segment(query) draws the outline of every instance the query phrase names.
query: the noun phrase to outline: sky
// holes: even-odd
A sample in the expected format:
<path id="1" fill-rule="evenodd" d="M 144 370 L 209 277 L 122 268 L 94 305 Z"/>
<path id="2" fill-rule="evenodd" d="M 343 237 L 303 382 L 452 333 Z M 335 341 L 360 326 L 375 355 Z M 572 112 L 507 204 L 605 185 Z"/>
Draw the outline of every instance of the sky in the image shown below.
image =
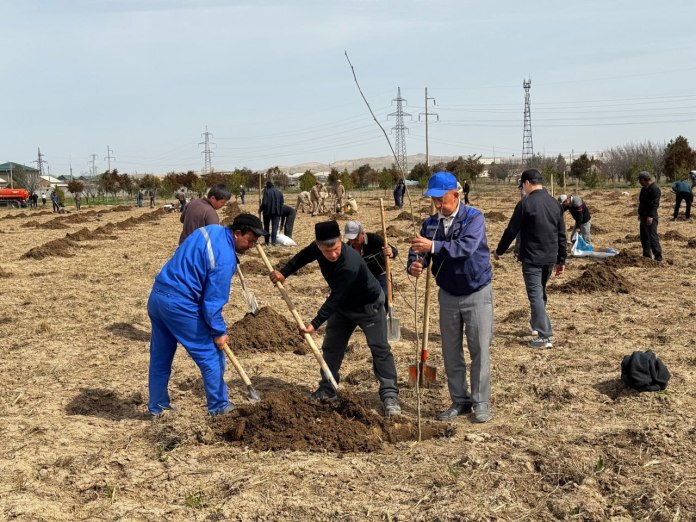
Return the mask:
<path id="1" fill-rule="evenodd" d="M 345 54 L 350 58 L 362 91 L 394 147 L 397 88 L 404 100 L 407 154 L 425 153 L 425 88 L 430 96 L 428 142 L 430 155 L 520 158 L 522 153 L 525 93 L 521 82 L 531 78 L 530 105 L 534 152 L 551 156 L 598 152 L 630 143 L 665 143 L 679 135 L 696 141 L 696 41 L 694 0 L 533 1 L 421 0 L 0 0 L 0 160 L 35 166 L 39 147 L 51 175 L 89 175 L 93 166 L 99 174 L 109 167 L 135 174 L 204 169 L 204 133 L 208 131 L 214 170 L 257 169 L 311 162 L 325 163 L 391 154 L 390 145 L 362 99 Z"/>

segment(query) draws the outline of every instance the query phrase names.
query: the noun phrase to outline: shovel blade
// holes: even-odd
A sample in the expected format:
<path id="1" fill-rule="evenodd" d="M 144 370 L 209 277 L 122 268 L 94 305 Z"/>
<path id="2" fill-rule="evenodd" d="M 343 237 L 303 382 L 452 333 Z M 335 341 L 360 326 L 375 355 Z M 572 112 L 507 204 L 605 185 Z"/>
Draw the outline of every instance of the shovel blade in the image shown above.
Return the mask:
<path id="1" fill-rule="evenodd" d="M 400 323 L 399 319 L 395 318 L 392 311 L 390 311 L 387 318 L 387 332 L 389 341 L 399 341 L 401 337 Z"/>
<path id="2" fill-rule="evenodd" d="M 411 387 L 415 387 L 418 377 L 418 370 L 420 365 L 420 380 L 419 385 L 426 388 L 436 383 L 436 368 L 420 362 L 418 365 L 409 365 L 409 384 Z"/>
<path id="3" fill-rule="evenodd" d="M 257 402 L 261 400 L 259 393 L 257 392 L 253 386 L 249 385 L 247 387 L 248 394 L 248 398 L 250 402 Z"/>

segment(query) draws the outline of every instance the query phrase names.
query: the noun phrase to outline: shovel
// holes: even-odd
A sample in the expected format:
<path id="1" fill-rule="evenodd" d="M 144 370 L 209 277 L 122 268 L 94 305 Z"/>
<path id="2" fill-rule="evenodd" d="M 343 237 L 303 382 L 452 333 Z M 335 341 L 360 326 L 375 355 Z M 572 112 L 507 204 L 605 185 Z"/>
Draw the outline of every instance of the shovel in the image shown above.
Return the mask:
<path id="1" fill-rule="evenodd" d="M 338 385 L 333 376 L 315 342 L 310 334 L 305 333 L 304 337 L 311 349 L 315 358 L 320 365 L 321 370 L 336 392 L 338 390 Z M 279 282 L 275 284 L 280 292 L 298 326 L 304 329 L 305 325 L 289 295 L 282 284 Z M 264 263 L 270 274 L 274 272 L 273 267 L 267 257 L 261 245 L 257 244 L 256 247 Z"/>
<path id="2" fill-rule="evenodd" d="M 428 268 L 426 276 L 423 329 L 420 355 L 418 363 L 409 366 L 409 384 L 414 387 L 417 381 L 419 386 L 429 387 L 436 382 L 436 368 L 426 364 L 428 357 L 429 318 L 430 312 L 430 290 L 432 278 L 431 270 Z"/>
<path id="3" fill-rule="evenodd" d="M 260 397 L 258 393 L 252 385 L 250 380 L 248 376 L 244 370 L 234 354 L 228 344 L 224 344 L 223 349 L 227 356 L 230 360 L 235 369 L 242 379 L 247 388 L 247 393 L 248 397 L 251 402 L 256 402 L 260 400 Z"/>
<path id="4" fill-rule="evenodd" d="M 392 308 L 393 294 L 391 275 L 391 267 L 390 258 L 385 255 L 385 268 L 387 284 L 387 332 L 389 341 L 397 341 L 401 339 L 400 320 L 394 316 L 394 312 Z M 385 246 L 388 245 L 383 199 L 381 197 L 380 200 L 381 222 Z"/>
<path id="5" fill-rule="evenodd" d="M 255 316 L 259 312 L 259 307 L 254 294 L 247 289 L 244 277 L 239 264 L 237 264 L 237 272 L 239 276 L 241 284 L 244 297 L 247 304 L 247 313 L 250 313 Z"/>

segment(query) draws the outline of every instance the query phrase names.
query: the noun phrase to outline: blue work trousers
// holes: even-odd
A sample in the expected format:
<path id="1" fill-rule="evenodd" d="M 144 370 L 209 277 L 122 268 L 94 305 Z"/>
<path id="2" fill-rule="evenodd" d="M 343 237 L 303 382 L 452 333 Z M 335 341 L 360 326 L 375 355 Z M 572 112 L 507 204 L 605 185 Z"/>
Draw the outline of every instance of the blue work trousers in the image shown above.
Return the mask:
<path id="1" fill-rule="evenodd" d="M 224 352 L 216 347 L 209 327 L 202 318 L 197 304 L 190 302 L 178 295 L 153 288 L 148 301 L 148 311 L 152 328 L 150 347 L 149 386 L 149 397 L 148 408 L 151 414 L 158 414 L 170 406 L 168 386 L 172 365 L 178 342 L 184 347 L 201 371 L 207 402 L 208 412 L 213 415 L 219 414 L 229 405 L 228 392 L 224 379 L 225 361 Z"/>

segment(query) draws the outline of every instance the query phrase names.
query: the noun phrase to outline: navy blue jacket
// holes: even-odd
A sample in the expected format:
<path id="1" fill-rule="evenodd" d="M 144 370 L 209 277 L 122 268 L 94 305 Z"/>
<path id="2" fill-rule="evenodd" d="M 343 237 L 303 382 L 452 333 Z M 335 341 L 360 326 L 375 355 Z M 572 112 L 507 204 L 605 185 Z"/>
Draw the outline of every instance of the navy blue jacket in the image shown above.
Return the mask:
<path id="1" fill-rule="evenodd" d="M 489 284 L 492 279 L 492 270 L 490 262 L 490 254 L 487 241 L 484 216 L 480 210 L 460 204 L 457 214 L 449 230 L 446 235 L 438 214 L 428 217 L 424 222 L 420 232 L 421 236 L 434 240 L 434 253 L 426 255 L 423 263 L 426 268 L 432 260 L 432 271 L 439 286 L 449 293 L 456 296 L 469 295 Z M 408 259 L 408 268 L 417 258 L 417 254 L 410 249 Z"/>
<path id="2" fill-rule="evenodd" d="M 259 210 L 264 213 L 264 216 L 278 216 L 282 215 L 282 209 L 284 202 L 284 195 L 273 185 L 265 188 L 263 194 L 261 204 Z"/>

